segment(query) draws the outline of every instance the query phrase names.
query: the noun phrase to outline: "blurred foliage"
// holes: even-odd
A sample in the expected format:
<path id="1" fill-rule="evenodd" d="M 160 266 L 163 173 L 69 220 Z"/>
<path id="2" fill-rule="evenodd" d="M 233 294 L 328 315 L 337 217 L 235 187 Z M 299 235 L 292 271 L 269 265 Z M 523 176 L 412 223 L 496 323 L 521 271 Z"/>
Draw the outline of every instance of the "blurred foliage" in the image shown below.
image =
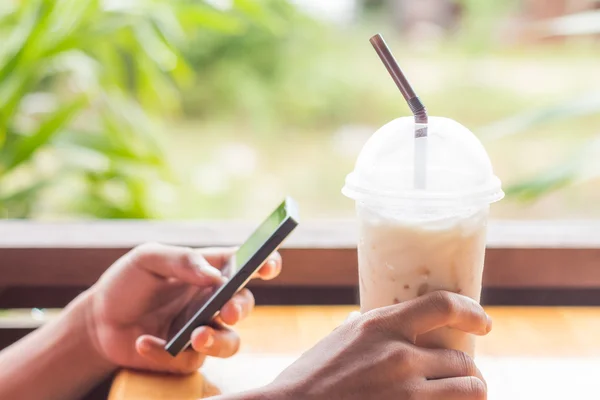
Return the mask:
<path id="1" fill-rule="evenodd" d="M 338 187 L 354 159 L 362 133 L 409 111 L 366 40 L 381 29 L 410 74 L 431 74 L 433 83 L 422 94 L 432 112 L 461 120 L 473 128 L 526 107 L 530 110 L 546 102 L 539 97 L 516 94 L 516 90 L 470 80 L 468 63 L 494 55 L 501 59 L 511 53 L 496 52 L 503 23 L 522 6 L 520 0 L 501 1 L 457 0 L 462 7 L 460 28 L 429 46 L 415 46 L 390 25 L 389 0 L 365 0 L 360 22 L 349 26 L 337 26 L 312 20 L 285 0 L 16 0 L 0 2 L 0 171 L 0 215 L 11 218 L 34 217 L 38 215 L 137 218 L 181 217 L 240 214 L 239 198 L 249 193 L 288 190 L 281 181 L 310 182 L 293 186 L 318 205 L 339 210 Z M 554 121 L 600 113 L 597 92 L 546 107 L 521 113 L 479 131 L 488 139 L 531 132 Z M 596 145 L 572 153 L 564 163 L 506 189 L 508 194 L 519 199 L 532 200 L 586 178 Z M 206 176 L 222 176 L 225 163 L 216 150 L 225 143 L 243 143 L 258 154 L 255 169 L 245 166 L 247 179 L 231 178 L 216 195 L 200 188 L 210 186 Z M 600 24 L 591 12 L 582 16 L 553 20 L 538 29 L 550 35 L 588 34 Z M 456 73 L 443 82 L 434 78 L 447 63 L 465 74 Z M 306 162 L 322 151 L 328 158 Z M 164 133 L 178 137 L 165 140 Z M 565 51 L 554 58 L 567 57 Z"/>
<path id="2" fill-rule="evenodd" d="M 186 49 L 186 56 L 196 73 L 197 80 L 195 85 L 184 92 L 184 106 L 187 116 L 202 119 L 207 117 L 240 118 L 257 125 L 266 122 L 276 120 L 277 110 L 272 108 L 278 93 L 278 82 L 281 76 L 287 73 L 291 65 L 288 52 L 293 50 L 294 42 L 298 37 L 298 31 L 309 31 L 317 25 L 297 12 L 287 1 L 275 0 L 265 0 L 261 9 L 252 1 L 239 2 L 244 4 L 243 10 L 251 16 L 244 24 L 224 23 L 219 26 L 220 31 L 209 32 L 197 31 L 191 35 L 190 42 Z"/>
<path id="3" fill-rule="evenodd" d="M 595 165 L 600 156 L 600 131 L 595 138 L 583 145 L 573 154 L 568 156 L 564 161 L 549 167 L 537 175 L 511 185 L 505 189 L 507 197 L 529 202 L 538 200 L 547 194 L 580 182 L 594 179 L 600 176 L 600 169 Z M 600 115 L 600 93 L 592 93 L 574 99 L 537 110 L 525 112 L 495 123 L 481 130 L 485 137 L 497 138 L 524 133 L 528 130 L 538 125 L 550 124 L 555 121 L 590 115 Z"/>
<path id="4" fill-rule="evenodd" d="M 506 190 L 506 196 L 528 202 L 535 201 L 557 190 L 579 183 L 600 177 L 600 169 L 597 164 L 600 157 L 600 128 L 595 136 L 562 162 L 551 166 L 541 173 L 510 186 Z M 481 130 L 484 137 L 497 138 L 512 135 L 521 134 L 536 126 L 579 117 L 600 115 L 600 91 L 580 94 L 544 108 L 526 111 L 494 123 Z M 577 36 L 600 35 L 600 10 L 583 12 L 540 22 L 535 28 L 543 36 L 564 38 Z"/>
<path id="5" fill-rule="evenodd" d="M 262 45 L 251 32 L 269 32 L 271 40 L 285 28 L 283 20 L 274 18 L 269 11 L 270 4 L 244 0 L 235 0 L 231 10 L 220 10 L 200 1 L 39 0 L 2 2 L 0 6 L 0 37 L 5 38 L 0 49 L 0 213 L 6 218 L 30 217 L 36 208 L 48 207 L 46 195 L 48 187 L 65 191 L 54 206 L 60 212 L 106 218 L 147 218 L 157 216 L 159 212 L 153 202 L 158 195 L 156 189 L 172 183 L 174 178 L 163 154 L 163 145 L 157 118 L 175 115 L 180 108 L 180 90 L 194 84 L 194 72 L 182 54 L 191 35 L 199 51 L 189 53 L 197 70 L 204 68 L 224 50 L 223 58 L 236 51 L 233 38 L 248 35 L 249 44 Z M 206 46 L 210 41 L 221 45 L 210 48 Z"/>
<path id="6" fill-rule="evenodd" d="M 371 55 L 372 50 L 367 39 L 372 32 L 353 25 L 352 32 L 316 20 L 301 12 L 287 0 L 263 0 L 263 14 L 251 14 L 256 17 L 243 26 L 229 25 L 222 27 L 231 35 L 221 35 L 217 32 L 198 32 L 191 39 L 185 54 L 197 77 L 196 85 L 184 91 L 184 109 L 188 118 L 219 120 L 247 127 L 247 131 L 261 132 L 267 138 L 275 134 L 285 135 L 290 128 L 308 131 L 325 127 L 329 129 L 348 123 L 350 116 L 377 123 L 396 107 L 390 103 L 381 108 L 364 109 L 365 100 L 378 99 L 377 104 L 386 104 L 385 99 L 367 77 L 360 77 L 365 72 L 354 59 L 364 52 Z M 354 46 L 359 32 L 361 46 Z"/>
<path id="7" fill-rule="evenodd" d="M 461 45 L 462 50 L 469 53 L 481 53 L 489 50 L 493 43 L 499 39 L 494 35 L 497 32 L 498 24 L 502 22 L 504 17 L 508 16 L 524 2 L 520 0 L 488 1 L 473 0 L 457 0 L 463 9 L 460 33 L 457 36 L 457 40 Z"/>

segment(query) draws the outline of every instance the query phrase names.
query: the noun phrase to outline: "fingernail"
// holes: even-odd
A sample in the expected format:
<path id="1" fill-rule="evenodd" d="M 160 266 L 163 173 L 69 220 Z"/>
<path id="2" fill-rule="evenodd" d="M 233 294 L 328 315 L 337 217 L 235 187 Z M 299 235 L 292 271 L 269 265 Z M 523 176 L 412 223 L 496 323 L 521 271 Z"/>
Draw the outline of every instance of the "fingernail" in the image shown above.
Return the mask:
<path id="1" fill-rule="evenodd" d="M 219 270 L 212 266 L 208 264 L 201 266 L 200 271 L 205 275 L 216 278 L 221 278 L 222 276 L 221 272 Z"/>
<path id="2" fill-rule="evenodd" d="M 146 341 L 143 341 L 139 342 L 139 349 L 144 352 L 149 352 L 151 349 L 151 345 Z"/>
<path id="3" fill-rule="evenodd" d="M 486 329 L 486 333 L 489 333 L 492 329 L 493 322 L 490 316 L 486 314 L 487 322 Z"/>
<path id="4" fill-rule="evenodd" d="M 271 259 L 270 259 L 267 264 L 268 264 L 270 268 L 275 269 L 277 266 L 277 262 L 275 260 Z"/>
<path id="5" fill-rule="evenodd" d="M 223 273 L 208 263 L 204 257 L 198 255 L 194 255 L 194 262 L 196 265 L 200 274 L 210 277 L 215 278 L 221 278 Z"/>
<path id="6" fill-rule="evenodd" d="M 214 338 L 212 334 L 210 335 L 209 335 L 205 343 L 204 347 L 208 349 L 209 348 L 214 344 Z"/>

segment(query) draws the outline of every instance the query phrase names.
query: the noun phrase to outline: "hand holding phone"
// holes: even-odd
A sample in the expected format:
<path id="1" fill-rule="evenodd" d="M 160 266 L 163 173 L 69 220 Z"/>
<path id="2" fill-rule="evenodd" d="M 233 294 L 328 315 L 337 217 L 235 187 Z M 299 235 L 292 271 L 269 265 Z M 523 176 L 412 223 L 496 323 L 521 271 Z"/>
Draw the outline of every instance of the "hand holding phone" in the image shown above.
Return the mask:
<path id="1" fill-rule="evenodd" d="M 196 313 L 165 346 L 166 351 L 175 356 L 189 346 L 192 332 L 199 326 L 210 325 L 219 311 L 232 296 L 244 287 L 254 274 L 272 253 L 276 251 L 285 239 L 295 228 L 298 224 L 298 209 L 295 201 L 288 197 L 254 232 L 249 238 L 234 254 L 223 269 L 223 274 L 227 279 L 225 283 L 214 291 L 212 295 Z"/>

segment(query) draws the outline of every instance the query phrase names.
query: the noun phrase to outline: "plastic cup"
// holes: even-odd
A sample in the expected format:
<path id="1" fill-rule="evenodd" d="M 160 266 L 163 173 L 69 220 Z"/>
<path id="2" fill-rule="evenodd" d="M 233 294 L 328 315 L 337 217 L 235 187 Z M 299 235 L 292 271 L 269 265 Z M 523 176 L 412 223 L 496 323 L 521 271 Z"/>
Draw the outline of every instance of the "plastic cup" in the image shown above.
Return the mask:
<path id="1" fill-rule="evenodd" d="M 357 160 L 354 171 L 347 176 L 343 194 L 355 200 L 359 229 L 358 256 L 361 312 L 406 301 L 436 290 L 448 290 L 480 301 L 489 205 L 503 197 L 500 180 L 494 175 L 489 156 L 478 139 L 464 126 L 448 118 L 430 117 L 426 167 L 427 185 L 426 189 L 416 189 L 414 184 L 415 164 L 415 123 L 413 118 L 408 117 L 395 120 L 382 127 L 365 144 Z M 474 355 L 474 336 L 447 328 L 442 328 L 417 338 L 417 345 L 425 347 L 455 349 Z"/>

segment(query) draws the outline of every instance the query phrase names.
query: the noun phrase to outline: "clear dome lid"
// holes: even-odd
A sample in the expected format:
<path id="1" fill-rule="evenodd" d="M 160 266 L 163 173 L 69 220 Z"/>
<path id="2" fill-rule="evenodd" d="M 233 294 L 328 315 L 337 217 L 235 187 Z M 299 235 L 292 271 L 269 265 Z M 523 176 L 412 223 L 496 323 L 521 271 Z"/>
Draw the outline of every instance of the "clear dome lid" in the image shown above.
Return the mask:
<path id="1" fill-rule="evenodd" d="M 345 186 L 342 191 L 345 195 L 357 201 L 375 205 L 401 206 L 407 203 L 428 207 L 477 207 L 486 205 L 499 200 L 504 196 L 499 179 L 494 174 L 490 159 L 482 144 L 471 131 L 454 120 L 440 117 L 429 117 L 428 138 L 419 140 L 426 140 L 426 189 L 415 189 L 414 181 L 415 169 L 415 123 L 413 117 L 403 117 L 390 122 L 378 130 L 365 144 L 356 162 L 354 171 L 347 176 Z"/>

